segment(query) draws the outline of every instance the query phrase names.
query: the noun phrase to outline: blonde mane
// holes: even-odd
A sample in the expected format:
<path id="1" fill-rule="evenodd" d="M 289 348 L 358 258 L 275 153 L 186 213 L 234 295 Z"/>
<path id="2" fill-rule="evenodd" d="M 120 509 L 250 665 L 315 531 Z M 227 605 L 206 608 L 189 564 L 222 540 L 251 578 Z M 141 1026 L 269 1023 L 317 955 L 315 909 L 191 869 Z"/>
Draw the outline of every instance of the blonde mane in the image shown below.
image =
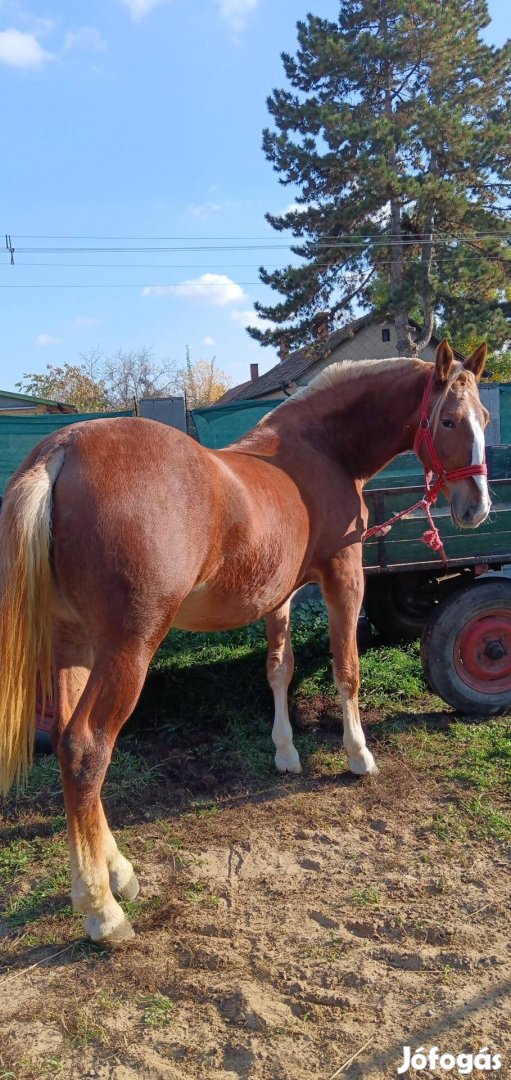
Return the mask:
<path id="1" fill-rule="evenodd" d="M 335 389 L 340 383 L 360 379 L 366 374 L 393 369 L 398 370 L 408 365 L 410 361 L 418 358 L 402 357 L 382 359 L 346 360 L 334 362 L 321 371 L 306 385 L 301 387 L 264 416 L 257 424 L 256 428 L 263 426 L 278 411 L 317 393 L 325 389 Z"/>
<path id="2" fill-rule="evenodd" d="M 295 398 L 307 396 L 321 390 L 336 387 L 339 383 L 362 378 L 366 374 L 385 371 L 390 369 L 397 370 L 409 364 L 411 357 L 397 357 L 384 359 L 345 360 L 332 363 L 315 376 L 310 383 L 298 390 L 291 398 Z"/>

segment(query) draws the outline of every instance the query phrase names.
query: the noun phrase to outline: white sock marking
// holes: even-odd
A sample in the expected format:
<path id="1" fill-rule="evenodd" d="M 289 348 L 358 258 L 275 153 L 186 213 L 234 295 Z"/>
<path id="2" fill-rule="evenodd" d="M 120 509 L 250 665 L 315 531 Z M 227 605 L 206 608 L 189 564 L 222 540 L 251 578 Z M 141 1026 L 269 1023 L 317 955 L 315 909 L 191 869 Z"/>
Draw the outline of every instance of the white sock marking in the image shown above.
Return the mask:
<path id="1" fill-rule="evenodd" d="M 287 771 L 295 773 L 301 772 L 301 766 L 299 756 L 293 744 L 293 734 L 288 714 L 287 695 L 287 686 L 282 675 L 281 685 L 275 685 L 275 678 L 272 683 L 275 705 L 275 718 L 272 733 L 272 737 L 276 750 L 275 761 L 277 769 L 282 772 Z"/>
<path id="2" fill-rule="evenodd" d="M 359 715 L 358 706 L 355 698 L 350 695 L 344 687 L 338 686 L 342 704 L 344 729 L 343 736 L 343 744 L 347 752 L 350 770 L 357 775 L 369 774 L 377 775 L 379 771 L 374 760 L 373 756 L 366 746 L 366 742 Z"/>

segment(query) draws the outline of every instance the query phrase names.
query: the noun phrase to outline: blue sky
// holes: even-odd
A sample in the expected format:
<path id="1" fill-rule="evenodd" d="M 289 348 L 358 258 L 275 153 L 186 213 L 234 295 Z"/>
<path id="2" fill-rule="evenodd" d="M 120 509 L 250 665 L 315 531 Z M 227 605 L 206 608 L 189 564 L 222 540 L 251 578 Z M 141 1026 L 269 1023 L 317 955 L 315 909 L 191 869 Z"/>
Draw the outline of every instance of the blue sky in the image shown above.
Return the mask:
<path id="1" fill-rule="evenodd" d="M 214 356 L 236 383 L 247 378 L 250 362 L 259 361 L 261 373 L 275 362 L 275 354 L 251 341 L 244 330 L 254 300 L 268 293 L 258 282 L 257 266 L 286 264 L 286 250 L 264 220 L 264 211 L 282 212 L 293 200 L 294 191 L 281 185 L 261 150 L 261 132 L 268 120 L 265 100 L 272 87 L 285 85 L 279 52 L 295 50 L 296 22 L 310 10 L 335 19 L 339 0 L 109 0 L 0 1 L 0 90 L 2 103 L 1 202 L 0 238 L 9 233 L 17 250 L 13 268 L 6 252 L 0 257 L 0 285 L 38 285 L 46 288 L 1 288 L 0 389 L 13 389 L 23 373 L 43 371 L 48 363 L 78 362 L 82 353 L 148 346 L 156 357 L 183 363 L 188 345 L 193 359 Z M 509 25 L 509 0 L 489 0 L 492 23 L 485 36 L 497 45 L 505 41 Z M 22 251 L 26 248 L 96 247 L 124 249 L 105 253 Z M 189 249 L 163 252 L 125 250 L 159 246 Z"/>

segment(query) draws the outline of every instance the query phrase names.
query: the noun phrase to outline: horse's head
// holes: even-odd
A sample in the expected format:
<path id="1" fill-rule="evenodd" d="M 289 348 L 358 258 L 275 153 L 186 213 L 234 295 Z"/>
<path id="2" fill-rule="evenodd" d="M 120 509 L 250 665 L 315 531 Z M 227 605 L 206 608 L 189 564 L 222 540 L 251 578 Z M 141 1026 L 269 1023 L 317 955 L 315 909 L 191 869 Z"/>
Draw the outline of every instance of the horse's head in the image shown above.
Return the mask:
<path id="1" fill-rule="evenodd" d="M 484 430 L 489 420 L 489 414 L 480 401 L 478 386 L 485 364 L 487 352 L 486 343 L 481 344 L 463 364 L 457 361 L 448 342 L 443 340 L 437 348 L 429 415 L 430 428 L 436 453 L 446 473 L 483 464 L 485 460 Z M 446 478 L 443 488 L 446 497 L 450 499 L 451 513 L 454 523 L 463 528 L 476 527 L 486 519 L 490 509 L 490 502 L 486 475 L 478 474 L 459 478 Z M 422 456 L 427 458 L 427 452 L 422 451 Z M 434 462 L 425 462 L 434 467 Z"/>

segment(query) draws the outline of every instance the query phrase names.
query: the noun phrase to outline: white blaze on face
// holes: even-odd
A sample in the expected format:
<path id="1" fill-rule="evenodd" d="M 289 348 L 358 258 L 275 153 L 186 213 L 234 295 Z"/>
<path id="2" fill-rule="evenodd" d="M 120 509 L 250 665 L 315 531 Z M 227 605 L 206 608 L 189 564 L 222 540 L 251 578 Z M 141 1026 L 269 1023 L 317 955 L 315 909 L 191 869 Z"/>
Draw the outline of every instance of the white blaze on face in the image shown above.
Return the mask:
<path id="1" fill-rule="evenodd" d="M 469 411 L 468 418 L 473 432 L 472 465 L 478 465 L 484 463 L 485 457 L 485 443 L 483 430 L 472 406 Z M 483 475 L 475 475 L 473 478 L 482 496 L 485 508 L 488 513 L 490 504 L 487 483 L 487 478 Z"/>

